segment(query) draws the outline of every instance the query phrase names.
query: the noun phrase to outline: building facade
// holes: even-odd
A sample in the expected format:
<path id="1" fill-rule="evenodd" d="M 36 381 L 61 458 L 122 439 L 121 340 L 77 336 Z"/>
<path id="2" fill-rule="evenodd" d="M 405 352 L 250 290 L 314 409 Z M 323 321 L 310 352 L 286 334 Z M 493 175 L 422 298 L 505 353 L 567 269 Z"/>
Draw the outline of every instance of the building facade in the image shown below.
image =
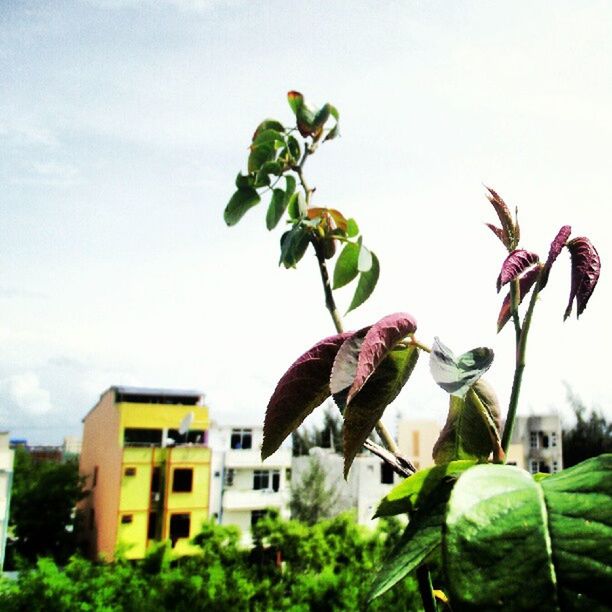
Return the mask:
<path id="1" fill-rule="evenodd" d="M 401 454 L 411 461 L 417 470 L 427 468 L 434 465 L 433 456 L 432 457 L 433 448 L 440 435 L 441 429 L 438 423 L 434 420 L 422 419 L 402 419 L 398 421 L 398 446 Z"/>
<path id="2" fill-rule="evenodd" d="M 80 462 L 80 474 L 86 478 L 86 488 L 91 492 L 78 506 L 83 515 L 81 538 L 90 556 L 112 559 L 118 550 L 129 559 L 143 558 L 148 548 L 155 542 L 169 540 L 176 555 L 190 554 L 198 551 L 188 541 L 200 531 L 202 523 L 208 520 L 211 452 L 208 446 L 209 417 L 203 394 L 193 391 L 123 387 L 112 387 L 101 395 L 100 400 L 85 417 Z"/>
<path id="3" fill-rule="evenodd" d="M 263 428 L 259 426 L 246 427 L 216 426 L 211 428 L 210 445 L 212 451 L 210 511 L 213 518 L 221 525 L 234 525 L 240 528 L 244 543 L 250 542 L 251 528 L 267 509 L 275 508 L 284 519 L 289 517 L 288 505 L 290 494 L 291 468 L 291 449 L 281 448 L 263 462 L 261 458 L 261 448 L 263 440 Z"/>
<path id="4" fill-rule="evenodd" d="M 0 432 L 0 572 L 2 571 L 4 564 L 8 526 L 13 475 L 14 452 L 9 446 L 9 436 L 8 432 Z"/>
<path id="5" fill-rule="evenodd" d="M 554 473 L 559 471 L 563 468 L 562 457 L 562 431 L 560 417 L 554 413 L 550 415 L 528 416 L 517 416 L 515 423 L 511 443 L 508 454 L 507 462 L 518 466 L 532 473 Z"/>

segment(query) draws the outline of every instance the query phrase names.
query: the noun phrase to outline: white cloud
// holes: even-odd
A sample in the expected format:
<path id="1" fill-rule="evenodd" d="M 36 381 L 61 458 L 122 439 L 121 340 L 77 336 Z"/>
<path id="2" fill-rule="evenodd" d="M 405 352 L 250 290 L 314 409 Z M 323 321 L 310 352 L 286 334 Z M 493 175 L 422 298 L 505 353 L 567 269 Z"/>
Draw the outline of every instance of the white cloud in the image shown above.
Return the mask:
<path id="1" fill-rule="evenodd" d="M 0 397 L 2 420 L 9 416 L 10 421 L 18 421 L 18 415 L 29 417 L 45 414 L 52 409 L 50 394 L 47 390 L 42 388 L 37 375 L 32 372 L 27 372 L 8 377 L 0 382 Z"/>

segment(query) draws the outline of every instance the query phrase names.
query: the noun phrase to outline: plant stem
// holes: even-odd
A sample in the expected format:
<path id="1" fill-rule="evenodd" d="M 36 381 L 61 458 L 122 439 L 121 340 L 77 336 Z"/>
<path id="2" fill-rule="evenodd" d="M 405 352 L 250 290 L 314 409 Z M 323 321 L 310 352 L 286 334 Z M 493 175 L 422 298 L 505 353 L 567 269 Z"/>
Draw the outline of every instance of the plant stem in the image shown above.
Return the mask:
<path id="1" fill-rule="evenodd" d="M 416 573 L 419 589 L 425 612 L 436 612 L 437 610 L 430 573 L 427 565 L 422 565 L 417 568 Z"/>
<path id="2" fill-rule="evenodd" d="M 511 302 L 510 300 L 511 314 L 515 330 L 516 346 L 518 347 L 520 341 L 521 329 L 519 318 L 519 311 L 518 311 L 520 299 L 520 284 L 518 279 L 514 279 L 510 284 L 510 290 Z"/>
<path id="3" fill-rule="evenodd" d="M 526 363 L 526 352 L 527 340 L 533 316 L 533 313 L 540 289 L 541 275 L 541 270 L 540 275 L 537 281 L 530 299 L 529 305 L 523 321 L 523 324 L 517 339 L 516 358 L 516 362 L 511 394 L 507 416 L 502 438 L 502 448 L 505 455 L 507 455 L 512 436 L 522 381 L 523 374 Z"/>

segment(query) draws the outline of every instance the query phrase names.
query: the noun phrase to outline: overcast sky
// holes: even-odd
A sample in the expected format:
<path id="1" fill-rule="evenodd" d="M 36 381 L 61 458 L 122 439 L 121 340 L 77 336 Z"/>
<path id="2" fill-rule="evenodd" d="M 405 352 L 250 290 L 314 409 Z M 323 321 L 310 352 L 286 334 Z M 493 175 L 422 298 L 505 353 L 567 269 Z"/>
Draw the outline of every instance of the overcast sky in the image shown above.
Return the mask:
<path id="1" fill-rule="evenodd" d="M 564 380 L 586 401 L 612 414 L 609 356 L 612 287 L 607 266 L 612 257 L 609 235 L 612 179 L 612 6 L 606 2 L 313 2 L 181 0 L 109 0 L 36 2 L 3 0 L 0 13 L 0 427 L 33 443 L 60 443 L 64 435 L 80 435 L 82 418 L 108 386 L 119 384 L 202 389 L 216 421 L 259 423 L 278 378 L 298 355 L 334 330 L 325 310 L 314 258 L 308 254 L 295 271 L 277 268 L 281 229 L 266 231 L 264 205 L 252 210 L 236 228 L 226 228 L 221 217 L 237 172 L 245 167 L 247 147 L 255 125 L 266 116 L 291 121 L 285 92 L 296 88 L 315 103 L 333 102 L 341 113 L 342 138 L 324 145 L 307 165 L 308 179 L 317 187 L 315 202 L 354 216 L 381 263 L 380 284 L 367 304 L 347 316 L 346 328 L 358 328 L 394 311 L 408 311 L 418 319 L 420 340 L 430 343 L 436 335 L 457 353 L 482 345 L 493 347 L 497 356 L 488 376 L 506 406 L 512 377 L 513 342 L 510 327 L 497 336 L 495 323 L 501 299 L 494 285 L 505 251 L 483 224 L 496 219 L 484 195 L 483 184 L 493 186 L 520 215 L 524 247 L 546 256 L 550 242 L 563 223 L 595 242 L 603 262 L 602 280 L 581 320 L 562 321 L 570 284 L 569 255 L 559 257 L 535 313 L 520 411 L 525 414 L 565 408 Z M 431 382 L 425 358 L 387 416 L 391 425 L 395 414 L 444 420 L 448 397 Z M 337 295 L 343 309 L 350 303 L 350 289 Z"/>

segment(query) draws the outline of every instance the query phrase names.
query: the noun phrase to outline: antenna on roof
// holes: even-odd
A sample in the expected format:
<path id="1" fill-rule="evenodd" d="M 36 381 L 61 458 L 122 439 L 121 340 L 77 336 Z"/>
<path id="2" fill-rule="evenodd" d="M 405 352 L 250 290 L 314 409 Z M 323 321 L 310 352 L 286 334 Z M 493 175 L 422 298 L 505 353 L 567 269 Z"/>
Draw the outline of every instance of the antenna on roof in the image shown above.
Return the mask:
<path id="1" fill-rule="evenodd" d="M 179 426 L 178 432 L 182 435 L 186 435 L 188 432 L 193 421 L 195 416 L 193 411 L 189 411 L 183 418 Z"/>

